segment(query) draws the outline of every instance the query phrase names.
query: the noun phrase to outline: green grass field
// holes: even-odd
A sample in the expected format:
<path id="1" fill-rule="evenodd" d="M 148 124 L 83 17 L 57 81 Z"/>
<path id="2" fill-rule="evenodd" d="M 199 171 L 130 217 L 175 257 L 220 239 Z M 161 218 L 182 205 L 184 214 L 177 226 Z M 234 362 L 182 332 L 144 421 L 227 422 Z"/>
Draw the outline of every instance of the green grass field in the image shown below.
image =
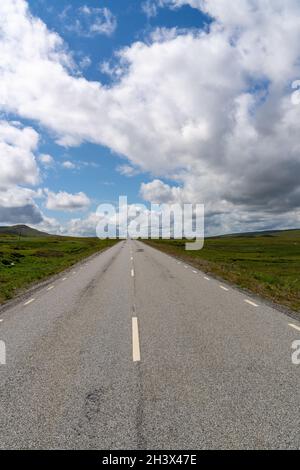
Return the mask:
<path id="1" fill-rule="evenodd" d="M 300 230 L 290 230 L 292 231 L 272 232 L 268 233 L 235 235 L 211 238 L 207 238 L 203 249 L 199 251 L 184 251 L 185 242 L 181 240 L 149 240 L 148 243 L 161 250 L 180 257 L 205 272 L 214 274 L 226 280 L 298 312 L 300 311 Z"/>
<path id="2" fill-rule="evenodd" d="M 82 259 L 117 242 L 114 240 L 100 240 L 97 238 L 83 238 L 46 236 L 40 237 L 21 237 L 14 235 L 0 234 L 0 304 L 11 298 L 23 289 L 38 281 L 60 272 Z"/>

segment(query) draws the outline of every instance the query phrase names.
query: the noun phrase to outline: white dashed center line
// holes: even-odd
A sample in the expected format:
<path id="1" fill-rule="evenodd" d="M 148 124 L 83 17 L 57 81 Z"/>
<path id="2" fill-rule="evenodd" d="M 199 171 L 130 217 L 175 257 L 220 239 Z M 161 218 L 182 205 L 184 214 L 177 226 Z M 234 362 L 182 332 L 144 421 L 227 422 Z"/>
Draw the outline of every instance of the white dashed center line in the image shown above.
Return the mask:
<path id="1" fill-rule="evenodd" d="M 298 331 L 300 331 L 300 327 L 294 324 L 289 323 L 289 326 Z"/>
<path id="2" fill-rule="evenodd" d="M 47 291 L 48 291 L 52 290 L 54 287 L 54 285 L 53 285 L 49 287 L 48 286 Z"/>
<path id="3" fill-rule="evenodd" d="M 210 278 L 206 277 L 204 277 L 205 280 L 210 281 Z"/>
<path id="4" fill-rule="evenodd" d="M 67 279 L 67 278 L 66 277 L 61 280 L 64 281 Z"/>
<path id="5" fill-rule="evenodd" d="M 188 269 L 188 266 L 185 265 L 184 268 L 187 269 Z"/>
<path id="6" fill-rule="evenodd" d="M 134 277 L 134 269 L 131 269 L 131 276 Z"/>
<path id="7" fill-rule="evenodd" d="M 259 306 L 255 303 L 247 299 L 243 300 L 250 305 L 255 306 L 253 307 L 257 307 Z"/>
<path id="8" fill-rule="evenodd" d="M 221 285 L 220 284 L 220 288 L 224 290 L 225 291 L 229 291 L 229 289 Z"/>
<path id="9" fill-rule="evenodd" d="M 194 275 L 195 274 L 198 274 L 197 271 L 193 270 Z"/>
<path id="10" fill-rule="evenodd" d="M 132 346 L 133 362 L 137 362 L 141 360 L 140 351 L 139 334 L 138 325 L 138 321 L 137 317 L 133 317 L 132 320 Z"/>
<path id="11" fill-rule="evenodd" d="M 31 304 L 35 299 L 33 298 L 24 303 L 24 306 Z"/>
<path id="12" fill-rule="evenodd" d="M 0 322 L 3 322 L 3 319 L 0 319 Z"/>

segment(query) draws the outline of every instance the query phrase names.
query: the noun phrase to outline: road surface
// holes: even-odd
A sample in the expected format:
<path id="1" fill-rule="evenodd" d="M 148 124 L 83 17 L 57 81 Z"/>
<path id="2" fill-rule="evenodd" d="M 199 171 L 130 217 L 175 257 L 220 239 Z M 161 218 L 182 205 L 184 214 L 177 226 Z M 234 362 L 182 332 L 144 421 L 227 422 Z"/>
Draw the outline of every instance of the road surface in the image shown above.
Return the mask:
<path id="1" fill-rule="evenodd" d="M 191 267 L 138 241 L 126 240 L 62 275 L 0 314 L 0 339 L 6 343 L 6 365 L 0 365 L 0 447 L 8 449 L 58 449 L 189 449 L 300 448 L 300 365 L 292 365 L 292 341 L 300 339 L 300 323 L 229 286 L 212 279 Z"/>

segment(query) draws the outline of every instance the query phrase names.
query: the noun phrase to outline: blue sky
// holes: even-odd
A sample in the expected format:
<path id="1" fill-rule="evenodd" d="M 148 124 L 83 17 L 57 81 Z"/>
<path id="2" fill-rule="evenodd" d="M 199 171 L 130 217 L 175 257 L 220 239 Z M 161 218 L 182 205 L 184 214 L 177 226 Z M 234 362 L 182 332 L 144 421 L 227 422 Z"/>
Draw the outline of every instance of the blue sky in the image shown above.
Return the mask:
<path id="1" fill-rule="evenodd" d="M 278 228 L 291 228 L 299 225 L 300 188 L 299 183 L 300 161 L 299 138 L 300 114 L 298 82 L 300 78 L 300 3 L 295 0 L 278 0 L 276 4 L 262 0 L 235 2 L 223 0 L 37 0 L 0 0 L 0 224 L 26 223 L 51 232 L 90 235 L 94 234 L 97 221 L 96 207 L 103 202 L 117 202 L 119 195 L 128 195 L 128 203 L 204 203 L 206 233 L 211 234 Z"/>
<path id="2" fill-rule="evenodd" d="M 91 81 L 98 81 L 109 86 L 111 82 L 111 77 L 100 70 L 100 64 L 105 61 L 114 60 L 114 53 L 123 47 L 130 46 L 133 42 L 147 40 L 149 33 L 157 27 L 175 28 L 198 28 L 206 25 L 209 21 L 207 16 L 187 5 L 180 9 L 159 8 L 155 17 L 148 17 L 143 10 L 142 6 L 143 2 L 136 0 L 85 0 L 54 0 L 50 2 L 45 0 L 29 0 L 29 5 L 32 13 L 43 20 L 49 29 L 56 31 L 64 40 L 78 63 L 85 57 L 89 57 L 90 64 L 81 68 L 82 75 Z M 43 130 L 40 152 L 53 156 L 57 162 L 70 161 L 79 167 L 74 169 L 49 168 L 43 171 L 44 185 L 56 192 L 62 189 L 70 193 L 84 191 L 92 200 L 91 210 L 95 209 L 102 202 L 117 202 L 119 195 L 126 194 L 130 203 L 145 203 L 139 194 L 140 185 L 151 180 L 151 175 L 143 173 L 129 178 L 120 174 L 116 169 L 121 165 L 127 163 L 125 159 L 103 146 L 86 143 L 76 148 L 63 148 L 55 143 L 50 135 Z M 102 34 L 86 37 L 69 30 L 69 25 L 79 18 L 78 9 L 86 5 L 91 8 L 108 8 L 116 18 L 117 26 L 114 32 L 109 35 Z M 48 211 L 45 207 L 44 211 L 46 215 L 64 220 L 68 220 L 69 214 L 55 211 Z M 81 213 L 72 212 L 72 217 L 81 217 Z"/>

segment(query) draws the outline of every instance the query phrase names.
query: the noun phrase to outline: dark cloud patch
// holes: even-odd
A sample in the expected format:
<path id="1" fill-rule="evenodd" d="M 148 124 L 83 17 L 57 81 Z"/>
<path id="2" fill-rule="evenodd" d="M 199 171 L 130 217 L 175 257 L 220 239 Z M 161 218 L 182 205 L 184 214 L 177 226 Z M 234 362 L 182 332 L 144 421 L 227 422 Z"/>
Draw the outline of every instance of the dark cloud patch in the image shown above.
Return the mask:
<path id="1" fill-rule="evenodd" d="M 300 189 L 299 184 L 300 166 L 300 162 L 294 161 L 282 162 L 272 165 L 265 168 L 262 161 L 261 168 L 255 167 L 254 171 L 241 175 L 239 180 L 234 182 L 224 193 L 224 198 L 229 201 L 235 204 L 247 206 L 249 211 L 262 208 L 268 212 L 279 213 L 295 209 L 300 207 Z"/>
<path id="2" fill-rule="evenodd" d="M 21 223 L 28 224 L 35 224 L 42 223 L 43 219 L 42 215 L 37 206 L 32 204 L 28 204 L 20 207 L 0 207 L 0 223 L 17 224 Z"/>

